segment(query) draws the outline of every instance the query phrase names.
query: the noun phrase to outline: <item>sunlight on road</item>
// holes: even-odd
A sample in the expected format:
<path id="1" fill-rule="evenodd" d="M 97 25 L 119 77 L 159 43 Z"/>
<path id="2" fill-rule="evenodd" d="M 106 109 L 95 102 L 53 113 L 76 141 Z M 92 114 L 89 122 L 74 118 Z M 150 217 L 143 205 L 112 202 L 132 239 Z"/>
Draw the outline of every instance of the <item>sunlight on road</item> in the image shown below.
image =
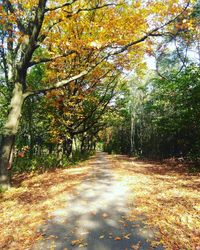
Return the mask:
<path id="1" fill-rule="evenodd" d="M 129 211 L 127 202 L 128 200 L 128 195 L 130 191 L 127 183 L 122 180 L 117 179 L 112 170 L 110 162 L 107 159 L 105 155 L 100 154 L 98 158 L 92 160 L 89 164 L 92 169 L 91 174 L 88 175 L 84 182 L 77 187 L 75 193 L 67 197 L 66 198 L 66 207 L 53 212 L 51 218 L 46 225 L 42 226 L 43 240 L 38 242 L 39 243 L 35 245 L 34 250 L 45 249 L 54 249 L 58 250 L 69 249 L 77 250 L 81 248 L 83 250 L 111 250 L 134 249 L 134 247 L 143 244 L 143 249 L 150 249 L 150 245 L 147 241 L 151 241 L 154 237 L 153 231 L 143 226 L 141 222 L 135 221 L 135 223 L 128 221 L 126 217 Z M 161 247 L 156 249 L 163 249 Z"/>

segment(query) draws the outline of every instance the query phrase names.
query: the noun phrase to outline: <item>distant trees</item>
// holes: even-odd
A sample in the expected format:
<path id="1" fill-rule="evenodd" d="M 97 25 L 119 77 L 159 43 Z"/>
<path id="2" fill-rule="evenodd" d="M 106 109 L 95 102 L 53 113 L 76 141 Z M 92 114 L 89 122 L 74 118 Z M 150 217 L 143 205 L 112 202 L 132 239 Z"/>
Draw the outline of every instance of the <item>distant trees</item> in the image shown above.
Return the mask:
<path id="1" fill-rule="evenodd" d="M 145 86 L 138 85 L 133 94 L 123 97 L 128 99 L 135 104 L 134 115 L 134 123 L 132 120 L 132 112 L 130 108 L 130 102 L 125 101 L 128 112 L 120 114 L 120 118 L 112 131 L 112 135 L 109 144 L 106 144 L 107 148 L 111 147 L 111 150 L 123 153 L 136 154 L 152 157 L 158 157 L 163 158 L 175 156 L 187 156 L 195 158 L 200 157 L 200 126 L 199 122 L 200 112 L 200 68 L 194 64 L 190 64 L 180 73 L 175 78 L 167 79 L 156 77 L 147 82 Z M 133 140 L 134 144 L 134 149 L 132 153 L 131 149 L 131 138 L 130 133 L 134 126 L 134 136 Z M 113 144 L 118 145 L 117 149 L 111 146 Z M 138 99 L 139 96 L 143 96 L 143 99 Z M 124 138 L 129 138 L 128 142 Z M 126 151 L 122 150 L 125 146 Z M 120 143 L 124 144 L 119 146 Z"/>
<path id="2" fill-rule="evenodd" d="M 200 102 L 200 70 L 198 66 L 190 65 L 180 74 L 174 80 L 156 79 L 153 82 L 154 91 L 152 92 L 151 96 L 146 105 L 146 116 L 148 114 L 153 116 L 152 122 L 157 133 L 151 135 L 152 139 L 156 136 L 157 148 L 153 154 L 158 154 L 164 157 L 173 156 L 185 156 L 189 155 L 194 156 L 199 156 L 200 150 L 199 137 L 200 139 L 200 127 L 198 122 Z M 149 149 L 145 149 L 147 155 L 151 151 L 149 144 Z"/>

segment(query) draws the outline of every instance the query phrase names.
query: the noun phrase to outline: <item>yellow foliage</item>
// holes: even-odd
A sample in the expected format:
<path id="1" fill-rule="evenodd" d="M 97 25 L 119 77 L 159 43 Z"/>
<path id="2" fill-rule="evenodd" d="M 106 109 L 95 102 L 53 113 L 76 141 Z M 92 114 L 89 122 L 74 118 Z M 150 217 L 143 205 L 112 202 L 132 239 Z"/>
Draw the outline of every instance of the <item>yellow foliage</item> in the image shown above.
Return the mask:
<path id="1" fill-rule="evenodd" d="M 130 1 L 120 0 L 114 1 L 114 4 L 106 7 L 107 1 L 105 0 L 98 1 L 99 5 L 104 7 L 95 9 L 96 4 L 95 0 L 89 1 L 81 0 L 75 1 L 70 5 L 65 5 L 61 8 L 57 8 L 67 2 L 60 0 L 56 1 L 48 1 L 46 8 L 52 10 L 46 12 L 41 31 L 39 37 L 46 37 L 39 42 L 43 49 L 47 51 L 47 57 L 58 57 L 54 62 L 48 63 L 48 68 L 49 72 L 48 79 L 49 82 L 65 79 L 69 76 L 69 72 L 76 74 L 88 66 L 91 62 L 95 62 L 101 56 L 100 51 L 108 52 L 108 48 L 112 49 L 126 45 L 141 38 L 147 33 L 156 27 L 159 27 L 175 17 L 183 11 L 183 7 L 188 2 L 185 0 L 169 0 L 143 1 L 139 0 L 135 1 Z M 10 13 L 8 18 L 10 23 L 17 24 L 20 16 L 24 16 L 20 21 L 26 26 L 30 21 L 31 16 L 29 13 L 34 14 L 34 10 L 37 9 L 38 0 L 28 1 L 30 0 L 11 0 L 15 9 L 14 13 Z M 130 56 L 123 56 L 127 60 L 117 59 L 112 62 L 118 66 L 128 68 L 130 64 L 134 65 L 135 58 L 142 58 L 145 52 L 145 46 L 143 42 L 142 44 L 124 52 Z M 19 43 L 25 43 L 27 39 L 27 34 L 20 33 L 16 28 L 13 38 Z M 75 51 L 71 55 L 60 57 L 63 53 L 67 53 L 70 50 Z M 39 61 L 41 54 L 34 54 L 34 59 Z M 6 24 L 5 15 L 3 11 L 1 22 Z M 192 24 L 186 22 L 188 28 L 192 28 Z M 131 54 L 134 53 L 134 58 Z M 150 53 L 150 47 L 148 53 Z"/>

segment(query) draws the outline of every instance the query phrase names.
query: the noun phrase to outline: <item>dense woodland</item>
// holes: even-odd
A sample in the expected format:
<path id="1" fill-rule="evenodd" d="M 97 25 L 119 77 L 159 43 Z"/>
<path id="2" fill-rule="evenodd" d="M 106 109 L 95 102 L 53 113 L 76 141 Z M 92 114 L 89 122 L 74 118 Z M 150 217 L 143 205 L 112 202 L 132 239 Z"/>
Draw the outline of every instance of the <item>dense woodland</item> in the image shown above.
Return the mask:
<path id="1" fill-rule="evenodd" d="M 1 61 L 0 86 L 1 181 L 4 186 L 8 186 L 10 173 L 37 170 L 41 171 L 59 166 L 65 166 L 98 150 L 104 150 L 108 152 L 160 159 L 174 157 L 198 160 L 200 156 L 200 51 L 200 6 L 198 1 L 181 1 L 177 0 L 159 1 L 109 1 L 105 0 L 83 1 L 60 1 L 35 0 L 31 1 L 3 0 L 0 5 L 0 57 Z M 149 67 L 150 63 L 156 64 Z"/>

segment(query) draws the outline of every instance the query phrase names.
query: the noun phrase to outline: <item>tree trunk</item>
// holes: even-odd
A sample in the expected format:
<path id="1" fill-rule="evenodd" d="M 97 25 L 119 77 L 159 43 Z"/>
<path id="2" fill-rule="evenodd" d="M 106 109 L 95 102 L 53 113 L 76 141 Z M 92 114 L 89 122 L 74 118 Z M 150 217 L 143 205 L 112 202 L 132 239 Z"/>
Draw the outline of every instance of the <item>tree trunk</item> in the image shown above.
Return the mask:
<path id="1" fill-rule="evenodd" d="M 10 177 L 10 171 L 12 164 L 12 150 L 15 138 L 14 139 L 14 135 L 4 135 L 2 139 L 1 148 L 1 153 L 0 151 L 1 158 L 0 167 L 1 165 L 0 180 L 0 186 L 6 189 L 9 187 L 11 182 Z"/>
<path id="2" fill-rule="evenodd" d="M 135 154 L 135 122 L 134 115 L 132 115 L 131 120 L 131 128 L 130 143 L 131 148 L 130 151 L 131 156 L 134 152 Z"/>
<path id="3" fill-rule="evenodd" d="M 59 143 L 57 149 L 57 162 L 58 166 L 62 166 L 63 154 L 63 147 L 62 143 Z"/>
<path id="4" fill-rule="evenodd" d="M 65 152 L 65 153 L 67 157 L 68 158 L 69 158 L 72 152 L 72 147 L 73 139 L 69 138 L 67 140 L 66 138 Z"/>
<path id="5" fill-rule="evenodd" d="M 13 149 L 15 140 L 15 136 L 17 132 L 19 124 L 19 122 L 21 114 L 22 107 L 24 100 L 22 89 L 22 87 L 20 83 L 16 83 L 14 88 L 13 91 L 10 105 L 9 109 L 10 108 L 7 121 L 6 122 L 4 128 L 2 139 L 0 151 L 0 186 L 1 186 L 5 189 L 6 189 L 11 186 L 10 172 L 11 166 L 12 168 L 13 153 Z"/>
<path id="6" fill-rule="evenodd" d="M 34 151 L 34 141 L 33 126 L 33 108 L 32 110 L 33 101 L 30 99 L 28 103 L 28 124 L 29 140 L 29 156 L 32 160 L 33 157 Z"/>
<path id="7" fill-rule="evenodd" d="M 81 153 L 83 154 L 86 150 L 86 137 L 83 137 L 81 141 Z"/>

